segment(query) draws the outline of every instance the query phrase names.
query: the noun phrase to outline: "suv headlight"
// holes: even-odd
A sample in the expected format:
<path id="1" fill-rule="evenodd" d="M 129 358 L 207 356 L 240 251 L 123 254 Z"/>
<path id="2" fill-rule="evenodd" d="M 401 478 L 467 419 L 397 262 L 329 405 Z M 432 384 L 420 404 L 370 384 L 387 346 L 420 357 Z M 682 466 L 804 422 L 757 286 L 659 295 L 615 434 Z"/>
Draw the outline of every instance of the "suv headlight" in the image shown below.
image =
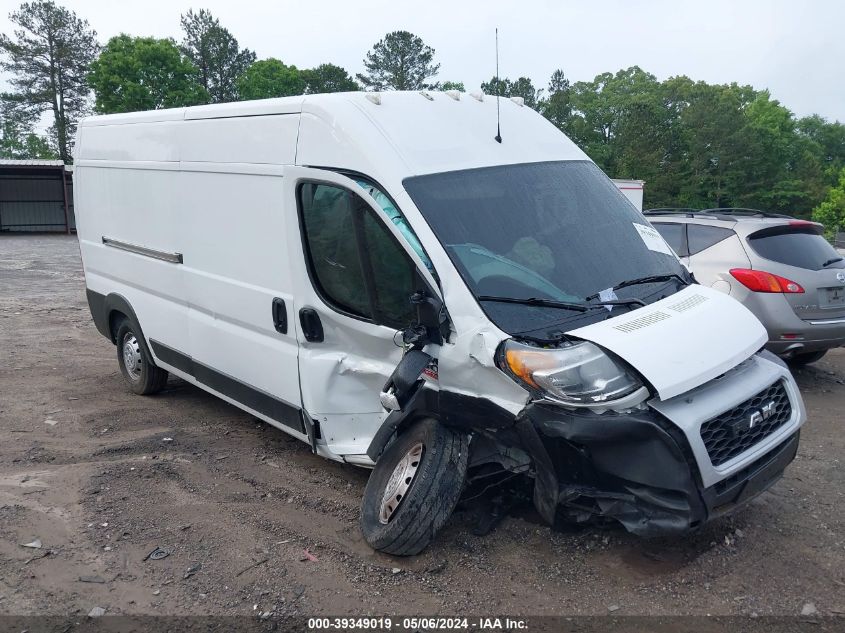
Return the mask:
<path id="1" fill-rule="evenodd" d="M 500 359 L 504 369 L 531 391 L 538 392 L 545 397 L 573 406 L 599 406 L 610 407 L 617 401 L 642 390 L 642 398 L 634 398 L 635 402 L 625 403 L 632 406 L 645 399 L 648 393 L 640 379 L 621 363 L 594 344 L 586 341 L 577 342 L 560 348 L 548 349 L 534 347 L 509 340 L 504 343 Z"/>

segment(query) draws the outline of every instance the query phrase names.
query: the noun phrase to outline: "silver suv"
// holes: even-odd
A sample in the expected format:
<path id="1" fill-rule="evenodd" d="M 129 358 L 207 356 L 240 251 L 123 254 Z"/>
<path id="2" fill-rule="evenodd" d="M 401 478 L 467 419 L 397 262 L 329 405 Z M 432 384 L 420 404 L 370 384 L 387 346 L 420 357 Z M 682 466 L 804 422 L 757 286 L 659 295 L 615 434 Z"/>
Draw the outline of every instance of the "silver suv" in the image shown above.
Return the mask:
<path id="1" fill-rule="evenodd" d="M 823 225 L 751 209 L 730 209 L 698 210 L 686 209 L 654 209 L 643 212 L 701 283 L 727 293 L 741 302 L 759 318 L 769 333 L 768 349 L 795 365 L 801 365 L 817 361 L 831 348 L 845 345 L 845 260 L 822 236 Z"/>

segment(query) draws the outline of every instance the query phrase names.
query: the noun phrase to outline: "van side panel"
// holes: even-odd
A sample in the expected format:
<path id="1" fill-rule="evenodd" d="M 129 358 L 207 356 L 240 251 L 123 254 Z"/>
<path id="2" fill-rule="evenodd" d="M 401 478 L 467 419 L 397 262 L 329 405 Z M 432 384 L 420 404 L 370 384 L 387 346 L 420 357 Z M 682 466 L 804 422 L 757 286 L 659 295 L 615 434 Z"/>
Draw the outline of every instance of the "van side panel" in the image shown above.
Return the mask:
<path id="1" fill-rule="evenodd" d="M 172 219 L 178 211 L 179 167 L 176 122 L 156 122 L 135 124 L 94 126 L 81 129 L 81 147 L 75 167 L 76 188 L 77 226 L 88 289 L 101 295 L 118 294 L 133 307 L 148 340 L 152 332 L 167 345 L 187 338 L 187 312 L 181 265 L 106 245 L 103 240 L 140 246 L 163 254 L 176 255 L 180 247 Z"/>
<path id="2" fill-rule="evenodd" d="M 79 232 L 88 289 L 100 297 L 119 295 L 132 307 L 155 361 L 172 372 L 302 436 L 295 323 L 282 203 L 281 163 L 295 161 L 299 114 L 278 115 L 184 121 L 168 116 L 162 121 L 105 121 L 99 118 L 80 127 L 77 161 Z M 276 332 L 272 309 L 274 298 L 283 300 L 287 309 L 287 333 Z"/>
<path id="3" fill-rule="evenodd" d="M 256 116 L 183 121 L 181 125 L 181 162 L 186 162 L 265 164 L 281 165 L 294 163 L 300 114 L 295 114 L 269 116 Z"/>
<path id="4" fill-rule="evenodd" d="M 123 161 L 132 163 L 145 162 L 169 162 L 176 163 L 180 160 L 179 151 L 179 129 L 182 123 L 178 121 L 164 121 L 166 122 L 130 123 L 86 126 L 81 130 L 82 144 L 79 158 L 84 161 L 93 160 Z"/>
<path id="5" fill-rule="evenodd" d="M 285 220 L 280 162 L 294 160 L 299 120 L 298 114 L 184 121 L 181 133 L 182 142 L 178 216 L 174 220 L 184 258 L 183 270 L 188 314 L 188 340 L 177 349 L 189 355 L 198 367 L 210 368 L 217 374 L 197 377 L 202 381 L 216 380 L 219 390 L 268 415 L 285 426 L 302 430 L 298 412 L 301 402 L 297 361 L 296 325 Z M 285 333 L 276 330 L 273 315 L 273 299 L 284 301 L 287 325 Z"/>
<path id="6" fill-rule="evenodd" d="M 294 306 L 282 209 L 282 180 L 280 176 L 184 171 L 182 177 L 182 212 L 179 223 L 184 249 L 184 272 L 189 324 L 188 350 L 183 342 L 179 349 L 188 353 L 194 360 L 296 407 L 300 405 Z M 284 300 L 287 316 L 287 333 L 276 332 L 271 308 L 275 297 Z"/>

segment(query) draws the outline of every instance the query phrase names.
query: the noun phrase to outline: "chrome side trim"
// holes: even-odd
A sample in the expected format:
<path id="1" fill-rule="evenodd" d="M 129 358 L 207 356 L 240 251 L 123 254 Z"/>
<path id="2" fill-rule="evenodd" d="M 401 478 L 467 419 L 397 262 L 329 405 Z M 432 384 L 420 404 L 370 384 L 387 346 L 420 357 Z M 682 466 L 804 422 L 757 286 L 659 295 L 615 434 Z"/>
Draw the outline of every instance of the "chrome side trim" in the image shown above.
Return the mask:
<path id="1" fill-rule="evenodd" d="M 101 241 L 104 245 L 136 254 L 171 263 L 179 264 L 183 264 L 183 255 L 180 253 L 170 253 L 152 249 L 142 246 L 124 242 L 103 236 Z"/>
<path id="2" fill-rule="evenodd" d="M 812 320 L 808 322 L 812 325 L 828 325 L 845 324 L 845 318 L 839 318 L 841 319 L 818 320 Z"/>

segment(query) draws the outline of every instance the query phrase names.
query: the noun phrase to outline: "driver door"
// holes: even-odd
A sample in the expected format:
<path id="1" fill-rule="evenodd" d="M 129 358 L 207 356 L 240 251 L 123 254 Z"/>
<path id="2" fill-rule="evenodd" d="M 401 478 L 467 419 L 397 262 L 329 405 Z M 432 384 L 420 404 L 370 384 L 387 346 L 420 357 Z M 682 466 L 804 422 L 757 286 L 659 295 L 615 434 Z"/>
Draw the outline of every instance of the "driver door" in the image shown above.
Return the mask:
<path id="1" fill-rule="evenodd" d="M 295 283 L 295 322 L 299 349 L 299 376 L 304 410 L 318 423 L 320 436 L 334 455 L 363 455 L 386 414 L 379 400 L 380 391 L 403 355 L 400 332 L 413 321 L 415 312 L 408 298 L 416 291 L 437 288 L 430 273 L 393 223 L 365 190 L 353 180 L 329 170 L 286 166 L 283 176 L 287 225 L 299 228 L 289 232 L 290 267 Z"/>

